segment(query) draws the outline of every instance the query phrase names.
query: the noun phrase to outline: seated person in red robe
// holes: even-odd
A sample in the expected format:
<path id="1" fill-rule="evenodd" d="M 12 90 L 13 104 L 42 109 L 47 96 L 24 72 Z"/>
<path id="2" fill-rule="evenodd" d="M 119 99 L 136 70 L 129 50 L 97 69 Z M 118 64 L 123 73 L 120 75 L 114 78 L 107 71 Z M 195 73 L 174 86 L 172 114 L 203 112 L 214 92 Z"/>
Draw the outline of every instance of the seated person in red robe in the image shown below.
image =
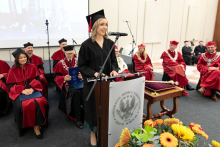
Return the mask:
<path id="1" fill-rule="evenodd" d="M 115 53 L 117 60 L 119 69 L 118 73 L 120 74 L 121 73 L 125 73 L 129 74 L 131 72 L 129 72 L 127 64 L 124 62 L 123 58 L 119 57 L 119 53 L 118 48 L 115 44 Z"/>
<path id="2" fill-rule="evenodd" d="M 207 52 L 206 53 L 202 53 L 200 57 L 197 59 L 199 59 L 197 67 L 198 70 L 201 74 L 201 82 L 200 87 L 201 87 L 198 91 L 206 96 L 211 96 L 211 98 L 212 100 L 217 102 L 216 91 L 220 91 L 220 69 L 219 71 L 220 65 L 220 54 L 216 52 L 216 43 L 214 42 L 209 42 L 206 44 L 207 50 Z"/>
<path id="3" fill-rule="evenodd" d="M 29 127 L 33 127 L 37 138 L 42 139 L 43 137 L 41 131 L 41 126 L 43 125 L 47 125 L 47 121 L 48 111 L 49 107 L 46 99 L 42 96 L 21 101 L 20 98 L 21 94 L 25 95 L 34 96 L 32 95 L 34 91 L 38 91 L 42 92 L 43 88 L 40 79 L 40 75 L 35 65 L 33 64 L 29 64 L 28 62 L 29 58 L 25 51 L 19 48 L 11 54 L 15 57 L 15 62 L 14 67 L 12 67 L 9 71 L 6 82 L 8 86 L 9 92 L 9 97 L 13 100 L 14 108 L 15 121 L 19 130 L 19 136 L 22 136 L 24 132 L 23 128 Z"/>
<path id="4" fill-rule="evenodd" d="M 84 127 L 82 122 L 84 117 L 83 108 L 83 95 L 82 89 L 76 89 L 72 86 L 74 85 L 69 85 L 68 82 L 69 81 L 71 80 L 71 76 L 68 75 L 68 69 L 71 67 L 77 67 L 76 59 L 75 61 L 76 56 L 73 51 L 73 46 L 66 46 L 64 47 L 65 55 L 66 57 L 58 62 L 54 68 L 53 67 L 53 71 L 55 74 L 55 80 L 54 80 L 58 86 L 61 90 L 61 93 L 59 105 L 59 109 L 63 111 L 66 115 L 67 114 L 70 119 L 74 119 L 78 128 L 83 129 L 83 127 Z M 80 73 L 78 77 L 81 79 L 81 75 Z"/>
<path id="5" fill-rule="evenodd" d="M 6 85 L 6 81 L 9 69 L 10 69 L 10 67 L 5 61 L 1 60 L 0 61 L 0 115 L 4 114 L 8 111 L 10 104 L 11 101 L 10 100 L 8 96 L 8 89 Z"/>
<path id="6" fill-rule="evenodd" d="M 46 78 L 44 76 L 45 73 L 44 70 L 42 59 L 40 57 L 33 54 L 33 43 L 32 45 L 29 41 L 28 43 L 24 44 L 24 51 L 28 54 L 29 58 L 29 63 L 36 65 L 37 68 L 40 74 L 41 84 L 42 82 L 43 88 L 43 94 L 45 98 L 48 98 L 48 84 Z"/>
<path id="7" fill-rule="evenodd" d="M 133 60 L 135 64 L 135 71 L 138 72 L 143 72 L 147 71 L 147 72 L 143 74 L 145 76 L 145 80 L 154 80 L 155 77 L 152 71 L 153 71 L 153 65 L 152 65 L 150 57 L 148 55 L 145 51 L 145 45 L 142 44 L 138 46 L 138 50 L 133 57 Z"/>
<path id="8" fill-rule="evenodd" d="M 64 39 L 64 38 L 58 41 L 59 45 L 61 48 L 61 49 L 55 52 L 54 53 L 51 58 L 52 58 L 53 62 L 53 69 L 57 63 L 61 60 L 65 58 L 64 50 L 63 47 L 67 46 L 67 40 Z"/>
<path id="9" fill-rule="evenodd" d="M 174 81 L 178 81 L 179 85 L 176 86 L 183 88 L 187 88 L 185 89 L 190 91 L 195 89 L 193 88 L 189 85 L 188 80 L 185 75 L 186 65 L 180 52 L 176 51 L 175 49 L 176 49 L 179 42 L 175 41 L 170 41 L 169 49 L 168 50 L 163 52 L 161 56 L 161 59 L 163 59 L 163 61 L 162 65 L 164 70 L 164 74 L 162 80 L 163 81 L 168 81 L 172 80 Z M 183 95 L 185 96 L 190 95 L 185 91 L 183 91 Z"/>

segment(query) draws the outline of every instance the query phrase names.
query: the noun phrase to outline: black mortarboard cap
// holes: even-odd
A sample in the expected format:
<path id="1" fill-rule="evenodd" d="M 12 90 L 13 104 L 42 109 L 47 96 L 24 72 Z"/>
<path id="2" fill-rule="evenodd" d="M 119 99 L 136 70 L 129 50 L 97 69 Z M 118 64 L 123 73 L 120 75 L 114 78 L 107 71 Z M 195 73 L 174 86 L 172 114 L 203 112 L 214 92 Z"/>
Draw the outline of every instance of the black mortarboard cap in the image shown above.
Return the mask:
<path id="1" fill-rule="evenodd" d="M 63 37 L 62 39 L 58 41 L 60 45 L 62 42 L 67 42 L 67 39 L 66 41 Z"/>
<path id="2" fill-rule="evenodd" d="M 188 42 L 189 41 L 184 41 L 184 43 Z"/>
<path id="3" fill-rule="evenodd" d="M 64 51 L 68 51 L 73 50 L 74 46 L 73 45 L 69 45 L 64 47 L 63 46 Z"/>
<path id="4" fill-rule="evenodd" d="M 25 44 L 24 43 L 24 48 L 28 47 L 29 46 L 33 46 L 33 44 L 29 42 Z"/>
<path id="5" fill-rule="evenodd" d="M 19 53 L 25 53 L 25 51 L 20 48 L 17 49 L 17 50 L 12 53 L 12 54 L 14 57 L 15 58 L 19 55 L 21 54 Z"/>
<path id="6" fill-rule="evenodd" d="M 94 13 L 87 16 L 86 17 L 87 21 L 89 25 L 89 32 L 91 32 L 92 27 L 97 20 L 101 18 L 105 18 L 104 9 L 103 9 L 99 11 Z"/>

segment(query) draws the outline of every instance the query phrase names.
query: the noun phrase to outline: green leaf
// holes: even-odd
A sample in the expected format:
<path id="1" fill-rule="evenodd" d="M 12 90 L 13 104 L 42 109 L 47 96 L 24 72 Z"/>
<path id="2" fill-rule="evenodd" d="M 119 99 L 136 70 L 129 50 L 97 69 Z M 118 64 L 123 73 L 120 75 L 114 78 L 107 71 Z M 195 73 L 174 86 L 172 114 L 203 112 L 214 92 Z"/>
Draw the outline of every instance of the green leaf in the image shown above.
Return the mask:
<path id="1" fill-rule="evenodd" d="M 169 130 L 169 126 L 165 126 L 164 128 L 165 132 L 168 132 Z"/>
<path id="2" fill-rule="evenodd" d="M 148 139 L 150 140 L 147 141 L 154 141 L 159 139 L 160 138 L 159 134 L 158 136 L 154 136 Z"/>
<path id="3" fill-rule="evenodd" d="M 152 132 L 151 130 L 150 134 L 155 135 L 156 133 L 157 132 Z"/>
<path id="4" fill-rule="evenodd" d="M 143 130 L 139 129 L 135 129 L 134 133 L 137 134 L 138 134 Z"/>

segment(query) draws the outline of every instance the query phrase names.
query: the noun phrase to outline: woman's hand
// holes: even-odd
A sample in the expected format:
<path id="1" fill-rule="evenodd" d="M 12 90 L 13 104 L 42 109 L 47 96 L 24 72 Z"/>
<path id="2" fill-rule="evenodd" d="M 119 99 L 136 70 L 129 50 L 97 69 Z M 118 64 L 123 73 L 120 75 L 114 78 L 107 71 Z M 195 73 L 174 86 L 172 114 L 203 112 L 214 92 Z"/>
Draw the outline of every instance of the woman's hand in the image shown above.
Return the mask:
<path id="1" fill-rule="evenodd" d="M 31 95 L 34 91 L 34 89 L 32 88 L 28 89 L 26 89 L 22 91 L 22 94 L 27 95 Z"/>
<path id="2" fill-rule="evenodd" d="M 71 76 L 67 75 L 64 77 L 64 81 L 70 81 L 71 80 Z"/>
<path id="3" fill-rule="evenodd" d="M 112 71 L 110 74 L 110 76 L 117 76 L 119 74 L 115 71 Z"/>
<path id="4" fill-rule="evenodd" d="M 0 74 L 0 79 L 2 79 L 4 77 L 3 74 Z"/>

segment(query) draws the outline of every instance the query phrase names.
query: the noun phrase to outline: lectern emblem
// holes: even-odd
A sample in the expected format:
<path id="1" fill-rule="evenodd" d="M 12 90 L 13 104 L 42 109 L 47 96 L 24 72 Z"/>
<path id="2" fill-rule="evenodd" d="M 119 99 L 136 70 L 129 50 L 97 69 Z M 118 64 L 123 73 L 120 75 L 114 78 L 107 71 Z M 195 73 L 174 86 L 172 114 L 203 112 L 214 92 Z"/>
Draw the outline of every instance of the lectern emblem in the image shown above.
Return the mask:
<path id="1" fill-rule="evenodd" d="M 124 93 L 115 101 L 113 109 L 113 118 L 118 125 L 125 125 L 129 124 L 135 120 L 138 115 L 139 111 L 140 113 L 140 108 L 141 102 L 140 98 L 138 94 L 132 91 L 128 91 Z"/>

